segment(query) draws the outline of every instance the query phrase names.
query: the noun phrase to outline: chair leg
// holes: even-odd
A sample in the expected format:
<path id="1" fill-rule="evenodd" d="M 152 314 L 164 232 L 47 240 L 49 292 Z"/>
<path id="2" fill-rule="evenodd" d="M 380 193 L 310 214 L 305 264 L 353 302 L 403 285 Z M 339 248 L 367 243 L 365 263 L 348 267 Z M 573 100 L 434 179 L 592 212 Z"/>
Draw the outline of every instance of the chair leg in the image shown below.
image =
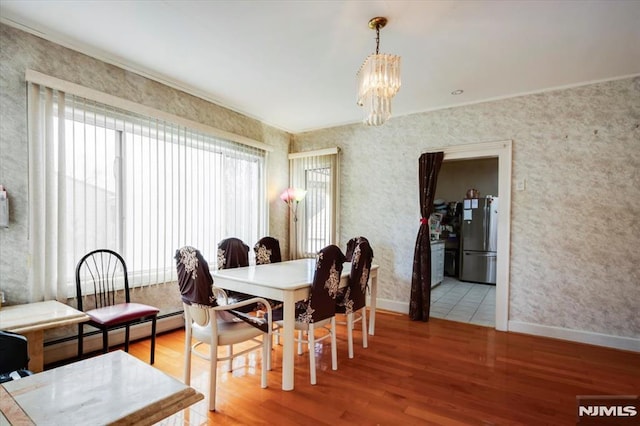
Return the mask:
<path id="1" fill-rule="evenodd" d="M 156 328 L 157 316 L 154 316 L 152 320 L 151 341 L 151 343 L 150 364 L 153 365 L 155 360 L 155 350 L 156 332 Z"/>
<path id="2" fill-rule="evenodd" d="M 229 358 L 227 366 L 227 372 L 232 372 L 233 370 L 233 345 L 228 345 L 228 356 Z"/>
<path id="3" fill-rule="evenodd" d="M 79 361 L 82 357 L 83 353 L 83 327 L 82 323 L 78 323 L 78 359 Z"/>
<path id="4" fill-rule="evenodd" d="M 336 322 L 335 317 L 331 317 L 331 342 L 332 364 L 332 368 L 333 370 L 337 370 L 337 353 L 336 330 Z"/>
<path id="5" fill-rule="evenodd" d="M 103 340 L 103 354 L 106 354 L 108 351 L 108 331 L 106 328 L 102 330 Z"/>
<path id="6" fill-rule="evenodd" d="M 218 347 L 216 339 L 210 344 L 210 351 L 209 355 L 210 361 L 210 375 L 209 398 L 209 411 L 215 411 L 216 386 L 217 376 L 217 355 Z M 231 345 L 229 345 L 230 349 L 231 351 Z"/>
<path id="7" fill-rule="evenodd" d="M 128 352 L 129 350 L 130 329 L 130 324 L 126 324 L 125 329 L 125 352 Z"/>
<path id="8" fill-rule="evenodd" d="M 347 330 L 348 338 L 347 336 L 348 344 L 348 356 L 350 359 L 354 357 L 353 344 L 353 325 L 354 327 L 353 320 L 354 314 L 352 313 L 348 313 L 347 316 Z"/>
<path id="9" fill-rule="evenodd" d="M 267 365 L 267 370 L 270 371 L 272 370 L 272 360 L 273 340 L 273 336 L 270 334 L 266 334 L 263 338 L 263 339 L 267 339 L 267 346 L 268 344 L 267 352 L 267 361 L 266 359 Z"/>
<path id="10" fill-rule="evenodd" d="M 183 377 L 183 381 L 186 385 L 190 385 L 191 369 L 191 328 L 187 325 L 185 332 L 184 365 Z M 186 321 L 190 320 L 187 317 L 185 320 Z"/>
<path id="11" fill-rule="evenodd" d="M 270 334 L 263 335 L 262 350 L 261 380 L 261 388 L 267 388 L 267 370 L 270 370 L 270 356 L 271 346 L 270 342 L 271 338 Z"/>
<path id="12" fill-rule="evenodd" d="M 303 351 L 302 345 L 303 337 L 303 332 L 304 331 L 300 330 L 298 332 L 298 355 L 302 355 Z"/>
<path id="13" fill-rule="evenodd" d="M 316 385 L 316 374 L 315 351 L 315 331 L 313 323 L 310 323 L 307 333 L 308 347 L 309 351 L 310 373 L 310 380 L 312 385 Z"/>
<path id="14" fill-rule="evenodd" d="M 362 340 L 363 348 L 367 348 L 368 347 L 368 343 L 367 318 L 366 307 L 363 307 L 361 310 L 362 333 Z"/>

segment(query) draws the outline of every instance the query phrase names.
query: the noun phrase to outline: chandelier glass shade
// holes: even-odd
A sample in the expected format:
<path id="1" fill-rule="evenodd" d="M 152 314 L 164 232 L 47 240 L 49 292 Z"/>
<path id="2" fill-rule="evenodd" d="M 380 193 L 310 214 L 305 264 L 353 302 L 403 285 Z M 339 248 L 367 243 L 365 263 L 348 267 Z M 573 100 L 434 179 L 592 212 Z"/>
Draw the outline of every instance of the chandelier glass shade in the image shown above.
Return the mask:
<path id="1" fill-rule="evenodd" d="M 364 108 L 364 124 L 376 126 L 383 124 L 391 115 L 391 100 L 397 93 L 401 87 L 400 69 L 401 57 L 396 55 L 379 53 L 379 31 L 387 22 L 386 18 L 376 17 L 369 22 L 369 27 L 376 30 L 377 34 L 376 41 L 376 52 L 367 57 L 357 74 L 358 89 L 357 104 Z"/>

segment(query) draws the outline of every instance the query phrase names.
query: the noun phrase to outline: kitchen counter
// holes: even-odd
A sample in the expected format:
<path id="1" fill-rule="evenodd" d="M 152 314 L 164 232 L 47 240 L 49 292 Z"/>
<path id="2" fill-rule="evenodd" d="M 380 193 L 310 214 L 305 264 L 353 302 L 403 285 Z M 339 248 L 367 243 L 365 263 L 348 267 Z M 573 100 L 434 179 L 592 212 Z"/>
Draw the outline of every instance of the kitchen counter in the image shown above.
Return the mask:
<path id="1" fill-rule="evenodd" d="M 431 245 L 441 244 L 445 244 L 445 248 L 448 249 L 458 249 L 459 247 L 459 240 L 457 239 L 441 239 L 437 240 L 432 240 L 430 241 Z"/>
<path id="2" fill-rule="evenodd" d="M 431 243 L 431 288 L 435 287 L 443 281 L 444 277 L 444 268 L 445 240 L 432 240 Z"/>

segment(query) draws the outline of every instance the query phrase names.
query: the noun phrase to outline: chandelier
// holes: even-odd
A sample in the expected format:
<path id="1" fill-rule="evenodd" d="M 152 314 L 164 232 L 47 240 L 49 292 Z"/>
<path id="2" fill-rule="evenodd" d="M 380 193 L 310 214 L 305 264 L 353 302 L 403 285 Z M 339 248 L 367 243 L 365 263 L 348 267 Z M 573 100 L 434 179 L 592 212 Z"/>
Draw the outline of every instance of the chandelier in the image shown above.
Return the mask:
<path id="1" fill-rule="evenodd" d="M 375 53 L 368 56 L 360 68 L 357 74 L 358 87 L 357 104 L 364 108 L 365 116 L 363 121 L 365 125 L 376 126 L 382 125 L 391 115 L 391 100 L 399 90 L 401 85 L 400 76 L 400 56 L 388 54 L 379 54 L 380 29 L 386 25 L 387 21 L 386 17 L 375 17 L 368 22 L 369 28 L 376 30 L 376 48 Z"/>

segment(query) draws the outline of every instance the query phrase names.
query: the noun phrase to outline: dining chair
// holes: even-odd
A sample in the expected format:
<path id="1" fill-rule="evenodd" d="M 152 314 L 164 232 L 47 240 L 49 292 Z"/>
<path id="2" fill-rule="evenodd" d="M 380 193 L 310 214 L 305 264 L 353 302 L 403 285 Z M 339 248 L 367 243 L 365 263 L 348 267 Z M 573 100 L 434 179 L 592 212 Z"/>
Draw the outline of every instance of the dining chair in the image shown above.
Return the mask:
<path id="1" fill-rule="evenodd" d="M 228 269 L 249 266 L 249 246 L 244 243 L 241 239 L 235 237 L 231 237 L 219 241 L 217 253 L 217 269 Z M 248 299 L 254 296 L 236 291 L 229 291 L 226 293 L 230 302 L 233 303 Z M 248 312 L 258 309 L 257 305 L 242 307 L 243 311 Z"/>
<path id="2" fill-rule="evenodd" d="M 226 269 L 249 266 L 249 246 L 244 243 L 241 239 L 235 237 L 231 237 L 221 240 L 218 245 L 217 258 L 217 265 L 218 269 Z"/>
<path id="3" fill-rule="evenodd" d="M 190 386 L 191 372 L 191 356 L 195 355 L 210 362 L 209 387 L 209 411 L 215 411 L 218 361 L 229 361 L 230 367 L 234 358 L 262 348 L 261 387 L 267 388 L 267 370 L 270 370 L 270 362 L 272 319 L 271 310 L 265 299 L 255 297 L 232 304 L 222 304 L 226 298 L 225 291 L 214 286 L 208 264 L 199 251 L 192 247 L 186 246 L 176 251 L 175 257 L 177 266 L 178 282 L 184 309 L 185 321 L 184 383 Z M 250 318 L 237 310 L 255 303 L 264 303 L 268 312 L 265 318 Z M 231 346 L 243 343 L 243 349 L 237 352 L 229 351 L 227 356 L 220 356 L 217 349 L 221 346 Z M 209 345 L 208 353 L 197 349 L 204 344 Z"/>
<path id="4" fill-rule="evenodd" d="M 282 260 L 279 240 L 273 237 L 265 236 L 259 240 L 254 246 L 254 251 L 257 265 L 276 263 L 281 262 Z M 282 302 L 270 299 L 268 299 L 272 309 L 277 309 L 282 307 Z"/>
<path id="5" fill-rule="evenodd" d="M 353 254 L 355 248 L 359 242 L 364 241 L 369 242 L 367 238 L 362 236 L 358 236 L 358 237 L 351 238 L 347 243 L 346 247 L 345 256 L 347 262 L 351 262 Z"/>
<path id="6" fill-rule="evenodd" d="M 83 356 L 83 325 L 90 325 L 102 331 L 103 343 L 103 353 L 107 353 L 109 345 L 108 334 L 110 330 L 125 326 L 125 353 L 129 350 L 130 330 L 130 325 L 151 320 L 151 337 L 150 364 L 154 364 L 157 314 L 160 310 L 156 307 L 144 304 L 131 302 L 129 286 L 127 266 L 121 255 L 114 251 L 106 249 L 98 249 L 85 254 L 78 263 L 76 269 L 76 291 L 77 309 L 90 316 L 86 323 L 78 323 L 78 359 Z"/>
<path id="7" fill-rule="evenodd" d="M 353 331 L 355 323 L 360 321 L 362 325 L 362 342 L 363 348 L 368 348 L 367 334 L 366 293 L 373 256 L 373 252 L 367 240 L 363 239 L 358 241 L 353 250 L 351 261 L 351 269 L 347 287 L 342 288 L 336 299 L 336 314 L 345 314 L 346 318 L 348 347 L 348 354 L 349 358 L 353 358 L 354 354 L 353 343 Z"/>
<path id="8" fill-rule="evenodd" d="M 297 342 L 306 343 L 308 347 L 310 367 L 310 380 L 312 385 L 316 385 L 316 357 L 315 344 L 329 338 L 331 342 L 332 369 L 337 371 L 337 354 L 335 314 L 336 304 L 335 299 L 338 292 L 343 265 L 345 258 L 340 248 L 334 245 L 329 245 L 318 252 L 316 259 L 316 267 L 309 297 L 306 301 L 297 302 L 295 312 L 295 329 L 300 332 L 306 332 L 307 339 L 303 339 L 302 333 L 298 333 Z M 282 309 L 273 310 L 276 333 L 280 334 L 283 324 Z M 323 335 L 317 338 L 316 331 L 324 331 Z"/>
<path id="9" fill-rule="evenodd" d="M 254 247 L 254 251 L 256 258 L 256 264 L 267 264 L 281 262 L 282 260 L 280 247 L 279 242 L 276 238 L 268 236 L 262 238 L 256 243 Z"/>
<path id="10" fill-rule="evenodd" d="M 28 350 L 28 342 L 26 337 L 16 333 L 5 331 L 0 331 L 0 383 L 19 379 L 34 374 L 28 368 L 29 359 Z"/>
<path id="11" fill-rule="evenodd" d="M 218 245 L 217 262 L 218 269 L 228 269 L 249 266 L 249 246 L 239 239 L 234 237 L 223 239 Z M 236 291 L 227 291 L 227 297 L 232 304 L 253 297 L 252 295 Z M 267 247 L 271 247 L 271 256 L 277 255 L 281 262 L 278 240 L 269 236 L 264 238 L 272 238 L 275 242 L 267 240 Z M 261 304 L 257 304 L 244 306 L 246 307 L 238 309 L 246 313 L 254 311 L 260 311 L 265 312 Z M 269 299 L 266 299 L 273 309 L 281 306 L 282 302 Z M 277 254 L 275 247 L 277 247 Z"/>

